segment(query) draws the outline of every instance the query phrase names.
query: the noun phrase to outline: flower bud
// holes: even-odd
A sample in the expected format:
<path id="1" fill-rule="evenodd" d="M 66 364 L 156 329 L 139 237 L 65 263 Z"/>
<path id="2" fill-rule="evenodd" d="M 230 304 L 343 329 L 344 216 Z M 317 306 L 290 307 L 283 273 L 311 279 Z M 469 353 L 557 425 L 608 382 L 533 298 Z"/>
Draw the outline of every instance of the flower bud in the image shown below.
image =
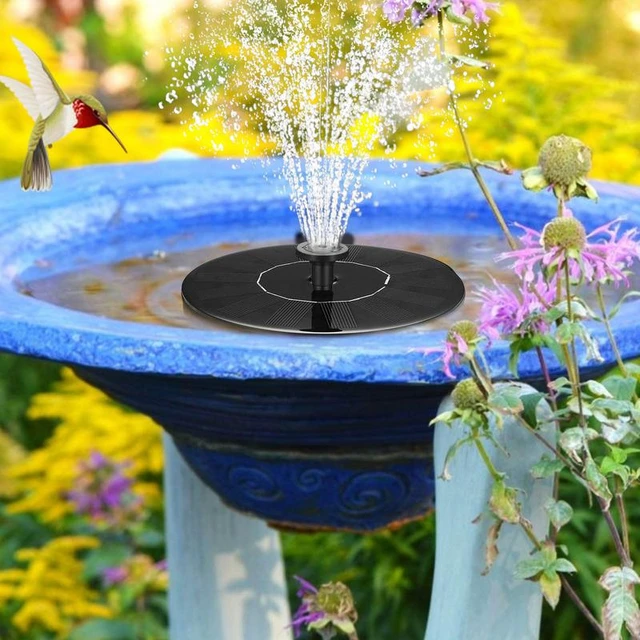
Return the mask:
<path id="1" fill-rule="evenodd" d="M 485 398 L 476 381 L 472 378 L 468 378 L 458 383 L 451 394 L 451 398 L 455 407 L 459 409 L 472 409 L 477 405 L 484 402 Z"/>
<path id="2" fill-rule="evenodd" d="M 586 244 L 586 232 L 584 227 L 580 221 L 572 217 L 557 218 L 545 225 L 542 235 L 542 242 L 545 250 L 549 251 L 556 248 L 566 250 L 581 251 Z"/>
<path id="3" fill-rule="evenodd" d="M 592 162 L 592 154 L 591 149 L 579 140 L 565 135 L 558 135 L 548 139 L 541 148 L 539 156 L 539 165 L 545 178 L 550 184 L 568 187 L 572 185 L 587 174 L 591 168 Z"/>

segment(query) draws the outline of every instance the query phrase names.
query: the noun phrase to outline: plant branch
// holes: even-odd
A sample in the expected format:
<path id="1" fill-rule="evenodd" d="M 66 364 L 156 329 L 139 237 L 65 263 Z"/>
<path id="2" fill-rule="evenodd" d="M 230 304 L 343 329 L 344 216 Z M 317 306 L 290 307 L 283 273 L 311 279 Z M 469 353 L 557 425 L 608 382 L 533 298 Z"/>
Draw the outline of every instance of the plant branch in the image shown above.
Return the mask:
<path id="1" fill-rule="evenodd" d="M 478 168 L 478 163 L 475 159 L 470 146 L 466 133 L 464 124 L 460 115 L 455 94 L 453 90 L 450 91 L 450 103 L 454 116 L 455 122 L 460 134 L 469 163 L 470 168 L 494 216 L 506 238 L 509 245 L 512 250 L 517 249 L 517 244 L 508 228 L 503 216 L 488 187 Z M 439 45 L 441 59 L 445 57 L 446 52 L 444 28 L 444 20 L 443 11 L 439 10 L 437 15 L 438 21 Z"/>
<path id="2" fill-rule="evenodd" d="M 616 359 L 617 364 L 623 376 L 628 377 L 628 373 L 618 348 L 617 342 L 613 333 L 607 312 L 602 290 L 601 284 L 597 282 L 596 287 L 597 297 L 599 306 L 610 343 Z"/>
<path id="3" fill-rule="evenodd" d="M 582 600 L 575 591 L 569 582 L 566 576 L 560 575 L 561 582 L 566 593 L 596 631 L 600 637 L 604 637 L 604 633 L 602 627 Z"/>
<path id="4" fill-rule="evenodd" d="M 621 522 L 622 534 L 622 539 L 623 545 L 628 556 L 630 557 L 630 547 L 629 530 L 627 514 L 622 493 L 616 491 L 615 495 L 616 505 Z"/>
<path id="5" fill-rule="evenodd" d="M 603 499 L 597 496 L 598 503 L 605 520 L 610 531 L 619 557 L 624 567 L 632 567 L 633 564 L 622 540 L 619 532 L 611 514 Z"/>

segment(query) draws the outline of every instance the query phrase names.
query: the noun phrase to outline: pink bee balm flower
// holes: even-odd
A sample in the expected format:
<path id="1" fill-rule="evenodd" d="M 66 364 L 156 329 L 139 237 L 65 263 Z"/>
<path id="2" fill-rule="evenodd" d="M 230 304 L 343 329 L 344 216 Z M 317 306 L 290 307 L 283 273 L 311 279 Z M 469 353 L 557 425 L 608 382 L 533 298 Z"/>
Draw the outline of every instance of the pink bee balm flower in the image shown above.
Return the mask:
<path id="1" fill-rule="evenodd" d="M 540 273 L 537 280 L 529 284 L 523 283 L 520 289 L 516 292 L 504 284 L 498 282 L 494 279 L 492 289 L 482 287 L 476 296 L 482 303 L 479 322 L 479 330 L 491 340 L 510 335 L 530 333 L 545 333 L 549 327 L 541 315 L 554 304 L 556 295 L 556 285 L 555 280 L 550 283 L 546 282 Z"/>
<path id="2" fill-rule="evenodd" d="M 571 278 L 576 281 L 597 282 L 629 283 L 627 271 L 640 256 L 640 247 L 637 228 L 630 229 L 619 236 L 621 218 L 614 220 L 599 227 L 587 235 L 582 224 L 566 209 L 563 216 L 555 219 L 545 226 L 542 233 L 521 225 L 517 225 L 526 232 L 521 238 L 522 248 L 502 254 L 500 260 L 508 259 L 513 261 L 513 271 L 527 283 L 533 283 L 536 278 L 537 269 L 554 272 L 564 269 L 567 260 Z"/>
<path id="3" fill-rule="evenodd" d="M 476 24 L 485 23 L 489 21 L 488 11 L 498 9 L 498 3 L 490 2 L 483 0 L 428 0 L 424 1 L 404 0 L 385 0 L 382 5 L 384 14 L 390 22 L 397 23 L 403 21 L 411 8 L 412 23 L 417 26 L 421 25 L 426 19 L 437 15 L 439 11 L 450 11 L 459 18 L 463 18 L 466 14 L 470 14 Z"/>
<path id="4" fill-rule="evenodd" d="M 382 5 L 383 13 L 388 20 L 393 23 L 398 23 L 405 19 L 407 13 L 414 3 L 414 0 L 385 0 Z"/>

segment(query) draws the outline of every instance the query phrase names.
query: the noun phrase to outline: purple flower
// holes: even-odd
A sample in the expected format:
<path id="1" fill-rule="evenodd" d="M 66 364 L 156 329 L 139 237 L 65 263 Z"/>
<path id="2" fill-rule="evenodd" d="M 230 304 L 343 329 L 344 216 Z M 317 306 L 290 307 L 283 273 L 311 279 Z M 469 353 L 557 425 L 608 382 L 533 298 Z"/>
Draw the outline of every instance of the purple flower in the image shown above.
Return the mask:
<path id="1" fill-rule="evenodd" d="M 118 463 L 106 457 L 99 452 L 93 451 L 88 458 L 79 465 L 79 473 L 75 482 L 75 488 L 67 493 L 67 498 L 73 502 L 77 513 L 87 515 L 99 522 L 105 522 L 111 525 L 123 525 L 130 521 L 139 517 L 142 500 L 132 492 L 132 479 L 123 474 L 129 463 Z"/>
<path id="2" fill-rule="evenodd" d="M 398 23 L 405 19 L 407 13 L 414 3 L 414 0 L 385 0 L 382 5 L 383 13 L 388 20 L 393 23 Z"/>
<path id="3" fill-rule="evenodd" d="M 526 283 L 533 283 L 539 268 L 550 274 L 564 269 L 565 262 L 568 262 L 570 276 L 574 281 L 623 283 L 629 284 L 627 269 L 640 257 L 640 244 L 638 240 L 638 230 L 634 228 L 625 232 L 619 237 L 621 218 L 602 225 L 587 235 L 582 225 L 566 208 L 563 216 L 555 219 L 546 225 L 541 233 L 532 229 L 517 224 L 525 233 L 521 238 L 522 248 L 502 254 L 499 259 L 513 260 L 513 270 Z"/>
<path id="4" fill-rule="evenodd" d="M 452 13 L 461 18 L 469 12 L 476 24 L 485 23 L 489 21 L 488 11 L 498 9 L 498 3 L 481 0 L 429 0 L 421 2 L 416 2 L 412 0 L 385 0 L 382 5 L 384 14 L 390 22 L 397 23 L 404 19 L 411 8 L 411 19 L 414 26 L 419 26 L 428 18 L 436 16 L 438 12 L 449 8 Z"/>
<path id="5" fill-rule="evenodd" d="M 121 566 L 114 567 L 108 567 L 103 570 L 102 575 L 104 585 L 108 587 L 120 584 L 126 580 L 128 576 L 128 572 L 126 568 Z"/>
<path id="6" fill-rule="evenodd" d="M 548 284 L 539 273 L 537 280 L 531 283 L 522 283 L 517 293 L 505 285 L 494 280 L 492 289 L 482 287 L 476 296 L 482 303 L 479 321 L 479 330 L 491 340 L 510 335 L 532 333 L 545 333 L 549 328 L 549 324 L 540 316 L 554 305 L 557 291 L 555 279 Z"/>

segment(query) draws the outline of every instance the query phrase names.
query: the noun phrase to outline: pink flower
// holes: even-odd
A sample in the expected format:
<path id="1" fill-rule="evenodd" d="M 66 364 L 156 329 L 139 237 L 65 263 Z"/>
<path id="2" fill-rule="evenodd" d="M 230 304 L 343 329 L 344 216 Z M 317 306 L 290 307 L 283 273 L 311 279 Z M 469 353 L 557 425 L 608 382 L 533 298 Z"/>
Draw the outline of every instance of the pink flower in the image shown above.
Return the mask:
<path id="1" fill-rule="evenodd" d="M 135 521 L 140 517 L 143 504 L 142 497 L 132 492 L 133 480 L 124 474 L 124 470 L 131 464 L 127 462 L 120 463 L 106 457 L 98 451 L 93 451 L 87 460 L 80 463 L 79 472 L 74 483 L 74 489 L 67 493 L 67 497 L 74 505 L 77 514 L 87 515 L 94 521 L 114 526 L 123 526 L 127 523 Z"/>
<path id="2" fill-rule="evenodd" d="M 544 269 L 547 273 L 562 270 L 567 259 L 571 278 L 576 281 L 597 282 L 629 283 L 627 271 L 640 256 L 640 247 L 637 228 L 630 229 L 618 237 L 622 218 L 603 224 L 587 235 L 579 221 L 566 209 L 563 216 L 555 219 L 545 226 L 542 233 L 521 225 L 517 225 L 526 232 L 521 238 L 522 248 L 502 254 L 498 260 L 513 260 L 513 271 L 527 283 L 533 283 L 536 278 L 536 269 Z"/>
<path id="3" fill-rule="evenodd" d="M 460 17 L 470 13 L 476 24 L 485 23 L 490 21 L 486 11 L 498 9 L 498 3 L 490 2 L 486 0 L 429 0 L 425 2 L 414 2 L 414 0 L 385 0 L 382 5 L 384 14 L 390 22 L 397 23 L 403 21 L 411 8 L 411 22 L 416 26 L 420 25 L 427 19 L 436 15 L 440 11 L 450 6 L 453 13 Z"/>
<path id="4" fill-rule="evenodd" d="M 407 13 L 414 3 L 414 0 L 385 0 L 382 5 L 383 13 L 388 20 L 393 23 L 398 23 L 405 19 Z"/>
<path id="5" fill-rule="evenodd" d="M 517 293 L 507 286 L 493 279 L 493 289 L 482 287 L 476 296 L 482 303 L 479 321 L 479 330 L 491 340 L 497 339 L 503 336 L 530 333 L 545 333 L 549 327 L 541 315 L 554 304 L 556 295 L 556 284 L 555 279 L 548 284 L 545 280 L 539 273 L 536 282 L 522 283 Z"/>
<path id="6" fill-rule="evenodd" d="M 117 566 L 115 567 L 108 567 L 103 570 L 102 575 L 104 585 L 108 587 L 113 585 L 120 584 L 126 581 L 128 577 L 128 571 L 125 567 L 121 566 Z"/>

